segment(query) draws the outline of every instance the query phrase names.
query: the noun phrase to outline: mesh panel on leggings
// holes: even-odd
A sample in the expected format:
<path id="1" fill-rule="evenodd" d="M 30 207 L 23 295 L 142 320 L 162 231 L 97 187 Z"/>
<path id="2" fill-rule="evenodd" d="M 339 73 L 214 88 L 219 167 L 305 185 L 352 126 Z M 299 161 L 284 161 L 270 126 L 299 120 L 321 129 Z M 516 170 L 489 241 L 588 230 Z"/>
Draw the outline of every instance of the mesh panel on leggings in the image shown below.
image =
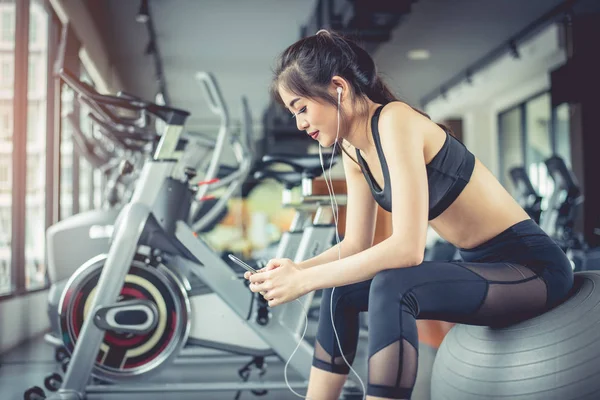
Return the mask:
<path id="1" fill-rule="evenodd" d="M 411 389 L 414 385 L 416 379 L 418 362 L 418 352 L 405 338 L 387 346 L 370 357 L 368 369 L 369 371 L 369 384 L 394 388 Z M 399 366 L 399 359 L 403 362 Z"/>
<path id="2" fill-rule="evenodd" d="M 547 290 L 545 282 L 532 271 L 524 266 L 513 264 L 505 264 L 506 268 L 487 268 L 482 266 L 463 264 L 464 266 L 487 280 L 489 284 L 488 291 L 484 301 L 474 317 L 489 325 L 504 325 L 528 318 L 538 314 L 545 309 L 547 297 Z"/>
<path id="3" fill-rule="evenodd" d="M 417 378 L 417 369 L 419 356 L 417 350 L 405 339 L 401 339 L 383 348 L 369 358 L 369 396 L 386 397 L 391 396 L 395 399 L 408 399 Z"/>
<path id="4" fill-rule="evenodd" d="M 347 367 L 346 363 L 342 356 L 331 357 L 333 356 L 327 352 L 317 340 L 315 346 L 314 358 L 315 358 L 327 364 L 330 364 Z M 353 363 L 356 352 L 352 352 L 344 355 L 349 364 Z M 336 345 L 337 348 L 337 342 Z"/>
<path id="5" fill-rule="evenodd" d="M 488 281 L 493 282 L 508 282 L 513 283 L 518 281 L 536 276 L 532 270 L 526 267 L 520 265 L 507 263 L 495 264 L 472 264 L 462 262 L 464 263 L 457 264 L 465 267 L 474 272 Z"/>
<path id="6" fill-rule="evenodd" d="M 507 325 L 543 312 L 546 306 L 547 291 L 545 282 L 531 270 L 524 266 L 506 263 L 473 264 L 469 263 L 450 263 L 464 269 L 452 271 L 452 267 L 447 262 L 428 266 L 427 275 L 412 277 L 411 283 L 402 289 L 403 300 L 400 304 L 401 325 L 400 338 L 372 354 L 369 359 L 369 395 L 379 397 L 395 399 L 409 399 L 416 379 L 418 362 L 418 351 L 410 343 L 417 342 L 417 338 L 410 336 L 416 333 L 416 318 L 435 315 L 437 319 L 462 323 L 495 326 Z M 389 278 L 396 278 L 398 287 L 406 281 L 409 269 Z M 465 282 L 472 283 L 472 291 L 465 291 Z M 436 271 L 430 268 L 439 268 L 438 275 L 431 273 Z M 473 278 L 471 273 L 477 274 L 481 279 Z M 472 271 L 465 275 L 465 269 Z M 419 272 L 415 269 L 409 272 Z"/>

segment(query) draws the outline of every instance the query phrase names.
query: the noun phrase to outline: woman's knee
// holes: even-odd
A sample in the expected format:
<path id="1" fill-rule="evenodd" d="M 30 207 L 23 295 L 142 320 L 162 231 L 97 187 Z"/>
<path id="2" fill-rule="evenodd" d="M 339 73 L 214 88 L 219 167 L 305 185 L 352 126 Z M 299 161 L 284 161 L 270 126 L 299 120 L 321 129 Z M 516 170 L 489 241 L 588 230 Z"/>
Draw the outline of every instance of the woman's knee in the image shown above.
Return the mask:
<path id="1" fill-rule="evenodd" d="M 366 311 L 368 304 L 368 298 L 370 283 L 370 281 L 360 282 L 360 283 L 342 286 L 334 288 L 328 288 L 323 290 L 321 302 L 321 310 L 326 310 L 328 314 L 332 305 L 335 310 L 343 309 L 346 310 L 349 308 L 359 311 Z"/>
<path id="2" fill-rule="evenodd" d="M 384 318 L 392 312 L 395 312 L 402 308 L 410 312 L 416 316 L 419 312 L 419 307 L 417 297 L 412 290 L 423 282 L 423 277 L 418 267 L 412 267 L 410 268 L 399 268 L 380 271 L 373 279 L 369 296 L 369 304 L 370 318 L 378 319 Z"/>
<path id="3" fill-rule="evenodd" d="M 407 293 L 415 284 L 416 278 L 416 268 L 397 268 L 393 269 L 389 269 L 378 272 L 373 279 L 370 290 L 370 296 L 400 298 L 397 296 Z"/>
<path id="4" fill-rule="evenodd" d="M 328 310 L 330 305 L 331 304 L 335 304 L 339 302 L 344 296 L 347 292 L 347 288 L 346 290 L 345 287 L 340 287 L 336 288 L 327 288 L 323 290 L 322 294 L 321 307 L 327 306 Z"/>

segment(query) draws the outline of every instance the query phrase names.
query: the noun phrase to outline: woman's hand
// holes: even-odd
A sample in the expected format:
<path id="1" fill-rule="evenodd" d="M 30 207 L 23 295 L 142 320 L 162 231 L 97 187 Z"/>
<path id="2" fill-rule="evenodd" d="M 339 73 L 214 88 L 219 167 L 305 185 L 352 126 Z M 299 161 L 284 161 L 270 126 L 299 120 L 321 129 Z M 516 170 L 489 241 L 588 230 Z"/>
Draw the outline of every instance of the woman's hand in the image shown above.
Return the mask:
<path id="1" fill-rule="evenodd" d="M 294 262 L 289 259 L 271 259 L 266 267 L 253 274 L 248 272 L 243 276 L 251 281 L 250 290 L 253 292 L 260 292 L 268 302 L 268 306 L 272 307 L 292 301 L 307 293 L 306 286 L 302 278 L 302 271 Z"/>
<path id="2" fill-rule="evenodd" d="M 258 270 L 257 269 L 257 273 L 260 273 L 277 268 L 278 265 L 272 264 L 270 261 L 266 266 Z M 249 277 L 255 273 L 253 272 L 248 271 L 244 273 L 244 278 L 248 280 L 251 278 Z M 265 293 L 264 292 L 260 292 L 260 294 L 264 296 Z"/>

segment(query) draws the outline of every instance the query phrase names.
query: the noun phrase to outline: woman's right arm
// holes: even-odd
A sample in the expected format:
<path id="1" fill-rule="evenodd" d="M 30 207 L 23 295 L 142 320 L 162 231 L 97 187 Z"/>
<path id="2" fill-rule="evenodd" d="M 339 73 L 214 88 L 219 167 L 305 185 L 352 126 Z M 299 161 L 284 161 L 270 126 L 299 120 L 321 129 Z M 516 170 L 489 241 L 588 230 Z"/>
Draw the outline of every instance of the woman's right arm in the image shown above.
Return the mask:
<path id="1" fill-rule="evenodd" d="M 362 250 L 358 250 L 354 248 L 352 248 L 350 244 L 345 242 L 343 239 L 340 243 L 335 245 L 324 251 L 318 255 L 309 259 L 296 264 L 299 268 L 304 269 L 310 268 L 317 265 L 324 264 L 330 262 L 353 255 Z"/>
<path id="2" fill-rule="evenodd" d="M 344 238 L 341 242 L 318 255 L 314 257 L 296 264 L 302 269 L 310 268 L 314 266 L 331 262 L 340 258 L 345 258 L 360 252 L 372 246 L 374 235 L 377 209 L 377 205 L 359 166 L 344 152 L 342 152 L 342 157 L 346 180 L 347 188 L 346 223 Z M 349 153 L 355 153 L 354 147 L 349 145 Z"/>

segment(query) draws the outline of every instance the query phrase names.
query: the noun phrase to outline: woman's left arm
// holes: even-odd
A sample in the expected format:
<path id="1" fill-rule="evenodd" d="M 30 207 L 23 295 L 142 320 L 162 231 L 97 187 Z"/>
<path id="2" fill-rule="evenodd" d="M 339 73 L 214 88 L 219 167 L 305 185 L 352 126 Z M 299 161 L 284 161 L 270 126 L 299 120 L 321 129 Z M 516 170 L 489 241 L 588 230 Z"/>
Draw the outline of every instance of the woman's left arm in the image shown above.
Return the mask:
<path id="1" fill-rule="evenodd" d="M 371 279 L 380 271 L 388 269 L 415 266 L 422 262 L 423 254 L 419 254 L 416 247 L 411 247 L 411 242 L 401 243 L 393 235 L 378 244 L 370 248 L 346 258 L 317 266 L 303 272 L 300 278 L 305 287 L 303 291 L 307 293 L 315 290 L 346 285 Z"/>
<path id="2" fill-rule="evenodd" d="M 389 172 L 392 192 L 392 235 L 377 245 L 348 257 L 304 270 L 294 269 L 288 260 L 272 260 L 265 272 L 250 277 L 252 291 L 265 292 L 270 305 L 278 305 L 294 299 L 313 290 L 346 285 L 371 279 L 381 270 L 414 266 L 422 262 L 424 254 L 428 221 L 428 183 L 424 153 L 424 137 L 423 130 L 430 127 L 431 121 L 402 103 L 390 103 L 382 110 L 378 124 L 381 142 Z"/>

